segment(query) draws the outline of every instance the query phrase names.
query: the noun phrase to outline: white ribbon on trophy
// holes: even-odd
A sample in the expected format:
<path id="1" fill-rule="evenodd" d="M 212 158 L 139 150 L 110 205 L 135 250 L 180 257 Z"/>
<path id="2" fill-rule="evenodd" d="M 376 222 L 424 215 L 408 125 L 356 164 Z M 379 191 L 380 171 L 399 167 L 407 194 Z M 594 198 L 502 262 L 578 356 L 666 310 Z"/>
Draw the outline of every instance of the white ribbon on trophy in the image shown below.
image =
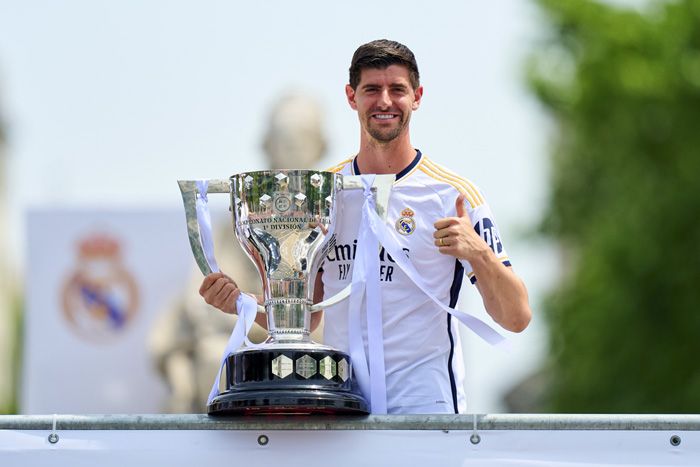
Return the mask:
<path id="1" fill-rule="evenodd" d="M 451 308 L 439 300 L 430 290 L 415 267 L 400 247 L 392 231 L 386 227 L 385 222 L 377 215 L 371 190 L 375 175 L 361 175 L 365 198 L 362 209 L 362 216 L 358 232 L 357 252 L 353 268 L 351 301 L 348 314 L 349 352 L 353 361 L 356 379 L 364 396 L 369 400 L 372 414 L 383 414 L 387 412 L 381 295 L 379 291 L 379 266 L 378 253 L 380 244 L 415 285 L 443 310 L 456 318 L 489 344 L 496 346 L 502 346 L 507 343 L 504 337 L 484 321 L 466 312 Z M 360 314 L 363 292 L 366 296 L 366 311 L 369 357 L 367 366 L 362 335 Z"/>
<path id="2" fill-rule="evenodd" d="M 356 379 L 361 391 L 370 404 L 371 412 L 377 414 L 385 414 L 387 410 L 386 387 L 384 360 L 383 329 L 379 271 L 379 243 L 377 237 L 368 227 L 369 219 L 364 211 L 375 210 L 375 204 L 371 189 L 375 179 L 375 175 L 361 175 L 364 193 L 361 224 L 358 231 L 357 250 L 353 266 L 352 285 L 348 315 L 348 333 L 349 351 L 353 364 Z M 363 295 L 366 295 L 365 310 L 368 330 L 369 369 L 367 362 L 361 327 L 361 312 Z"/>
<path id="3" fill-rule="evenodd" d="M 386 385 L 384 359 L 383 332 L 378 253 L 380 244 L 415 285 L 443 310 L 456 318 L 481 338 L 491 345 L 500 346 L 507 343 L 504 337 L 484 321 L 468 313 L 448 307 L 432 294 L 416 269 L 400 247 L 394 235 L 377 213 L 375 200 L 371 191 L 376 175 L 358 175 L 364 194 L 364 199 L 355 260 L 351 285 L 332 298 L 311 307 L 312 312 L 319 311 L 350 296 L 348 319 L 348 334 L 349 352 L 353 365 L 355 377 L 362 393 L 370 403 L 372 414 L 383 414 L 387 413 Z M 208 398 L 208 405 L 219 393 L 220 377 L 229 354 L 240 348 L 244 343 L 249 347 L 258 347 L 246 337 L 260 308 L 254 298 L 241 292 L 236 302 L 238 319 L 222 356 L 220 367 Z M 200 230 L 202 248 L 211 271 L 218 273 L 219 269 L 214 258 L 210 216 L 206 196 L 208 185 L 207 180 L 199 180 L 197 184 L 197 221 Z M 361 326 L 362 301 L 365 296 L 369 356 L 366 355 Z"/>
<path id="4" fill-rule="evenodd" d="M 494 346 L 508 346 L 507 339 L 485 322 L 470 313 L 451 308 L 439 300 L 430 290 L 423 280 L 420 274 L 400 247 L 393 233 L 379 217 L 369 204 L 372 200 L 366 200 L 363 210 L 363 216 L 360 229 L 367 227 L 407 276 L 413 281 L 415 285 L 443 310 L 456 318 L 486 342 Z M 363 177 L 363 182 L 368 183 Z"/>
<path id="5" fill-rule="evenodd" d="M 248 339 L 248 335 L 258 312 L 258 305 L 256 299 L 241 292 L 236 302 L 238 319 L 230 336 L 221 359 L 220 367 L 207 400 L 209 404 L 219 393 L 220 378 L 227 359 L 228 355 L 242 346 L 244 342 L 249 348 L 257 345 Z M 197 221 L 199 225 L 202 245 L 206 260 L 212 272 L 221 272 L 214 256 L 213 236 L 211 224 L 211 217 L 208 207 L 208 199 L 207 195 L 208 185 L 208 180 L 198 180 L 196 184 L 198 192 L 196 201 Z"/>

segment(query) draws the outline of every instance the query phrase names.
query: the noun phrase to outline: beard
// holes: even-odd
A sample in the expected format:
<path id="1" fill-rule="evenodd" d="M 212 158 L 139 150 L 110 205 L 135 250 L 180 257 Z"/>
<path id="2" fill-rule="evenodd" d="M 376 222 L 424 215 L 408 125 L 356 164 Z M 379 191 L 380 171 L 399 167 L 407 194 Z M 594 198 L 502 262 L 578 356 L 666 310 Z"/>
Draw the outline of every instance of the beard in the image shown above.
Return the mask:
<path id="1" fill-rule="evenodd" d="M 366 118 L 366 129 L 370 136 L 377 141 L 383 143 L 389 143 L 398 137 L 408 125 L 410 117 L 400 112 L 397 126 L 389 128 L 372 125 L 373 121 L 371 117 Z"/>

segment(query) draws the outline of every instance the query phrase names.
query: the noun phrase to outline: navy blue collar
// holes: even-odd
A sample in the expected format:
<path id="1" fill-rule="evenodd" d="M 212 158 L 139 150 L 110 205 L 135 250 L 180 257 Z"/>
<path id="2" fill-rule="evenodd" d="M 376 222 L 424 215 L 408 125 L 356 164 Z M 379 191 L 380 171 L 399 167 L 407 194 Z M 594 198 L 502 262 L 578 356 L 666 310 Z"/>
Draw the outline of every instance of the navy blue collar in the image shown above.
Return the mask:
<path id="1" fill-rule="evenodd" d="M 416 155 L 411 163 L 397 174 L 395 180 L 397 181 L 409 173 L 412 169 L 416 167 L 422 158 L 422 154 L 420 150 L 416 148 Z M 353 160 L 353 171 L 355 175 L 361 175 L 359 167 L 357 163 L 357 156 Z"/>

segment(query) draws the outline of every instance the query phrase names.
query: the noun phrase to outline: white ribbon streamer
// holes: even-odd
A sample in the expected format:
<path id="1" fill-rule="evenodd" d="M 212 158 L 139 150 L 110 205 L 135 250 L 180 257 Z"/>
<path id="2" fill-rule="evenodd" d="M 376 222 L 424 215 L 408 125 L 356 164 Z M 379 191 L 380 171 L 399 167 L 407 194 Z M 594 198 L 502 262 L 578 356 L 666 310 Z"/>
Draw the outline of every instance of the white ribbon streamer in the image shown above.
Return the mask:
<path id="1" fill-rule="evenodd" d="M 364 190 L 364 197 L 362 221 L 358 239 L 358 256 L 362 257 L 366 274 L 365 292 L 369 359 L 370 394 L 372 413 L 377 414 L 387 414 L 386 375 L 385 366 L 382 309 L 379 272 L 379 243 L 376 235 L 366 227 L 371 220 L 367 212 L 377 212 L 371 190 L 374 180 L 374 175 L 361 176 Z"/>
<path id="2" fill-rule="evenodd" d="M 492 345 L 508 344 L 504 337 L 486 323 L 471 314 L 451 308 L 438 300 L 430 291 L 409 259 L 398 246 L 398 242 L 377 214 L 371 191 L 375 175 L 363 175 L 364 200 L 351 286 L 351 292 L 348 313 L 348 343 L 355 379 L 362 393 L 368 400 L 373 414 L 387 414 L 387 409 L 382 310 L 379 275 L 379 243 L 420 290 L 445 311 L 454 316 L 485 341 Z M 207 400 L 208 405 L 219 393 L 220 377 L 228 356 L 245 344 L 251 347 L 259 347 L 248 339 L 247 335 L 252 326 L 258 311 L 257 300 L 241 292 L 237 300 L 238 319 L 222 356 L 219 370 Z M 207 200 L 208 180 L 201 180 L 197 182 L 198 193 L 196 207 L 202 245 L 208 264 L 213 272 L 220 272 L 214 256 L 211 223 Z M 361 323 L 362 298 L 366 295 L 365 309 L 367 324 L 369 363 L 366 355 Z"/>
<path id="3" fill-rule="evenodd" d="M 239 349 L 244 342 L 248 343 L 252 346 L 257 346 L 248 340 L 247 335 L 253 325 L 257 312 L 257 303 L 256 299 L 246 294 L 241 293 L 238 298 L 236 304 L 238 315 L 238 319 L 230 336 L 228 342 L 221 358 L 220 367 L 207 400 L 207 406 L 219 393 L 219 386 L 221 374 L 227 359 L 228 355 Z"/>
<path id="4" fill-rule="evenodd" d="M 197 221 L 199 226 L 201 242 L 206 259 L 212 272 L 220 272 L 219 268 L 214 256 L 213 239 L 210 212 L 209 214 L 207 193 L 208 187 L 208 180 L 198 180 L 196 183 L 197 188 L 196 205 Z"/>
<path id="5" fill-rule="evenodd" d="M 366 270 L 363 251 L 367 246 L 363 243 L 364 237 L 359 236 L 358 241 L 351 282 L 351 290 L 348 307 L 348 347 L 355 379 L 361 392 L 371 406 L 370 376 L 365 351 L 362 329 L 362 320 L 361 311 L 366 282 Z M 360 226 L 360 232 L 367 231 L 368 219 L 363 217 Z"/>
<path id="6" fill-rule="evenodd" d="M 399 247 L 398 241 L 377 214 L 371 191 L 374 175 L 361 176 L 365 197 L 362 209 L 362 217 L 358 232 L 357 251 L 353 268 L 350 300 L 348 314 L 348 329 L 349 351 L 352 361 L 356 380 L 362 393 L 368 400 L 373 414 L 387 414 L 386 380 L 384 357 L 383 325 L 379 273 L 379 263 L 378 252 L 380 243 L 396 263 L 421 291 L 446 312 L 451 314 L 489 344 L 507 346 L 507 342 L 503 336 L 485 322 L 468 313 L 451 308 L 439 300 L 430 290 L 404 252 Z M 367 335 L 369 356 L 365 354 L 364 343 L 361 326 L 362 318 L 361 314 L 362 300 L 366 294 Z"/>
<path id="7" fill-rule="evenodd" d="M 366 308 L 368 339 L 370 386 L 372 414 L 387 414 L 386 375 L 385 366 L 382 309 L 379 272 L 380 268 L 379 257 L 379 243 L 376 236 L 370 229 L 364 228 L 360 233 L 360 239 L 357 243 L 364 242 L 365 246 L 359 253 L 364 256 L 365 267 L 367 272 L 365 289 L 366 295 Z M 374 180 L 374 175 L 361 177 L 364 188 L 363 225 L 371 221 L 366 212 L 377 212 L 371 190 Z"/>
<path id="8" fill-rule="evenodd" d="M 248 339 L 248 334 L 254 322 L 258 309 L 256 299 L 248 295 L 241 293 L 238 298 L 236 304 L 238 319 L 231 334 L 221 359 L 221 364 L 207 401 L 208 405 L 218 394 L 221 373 L 227 360 L 228 355 L 239 349 L 244 343 L 249 347 L 258 347 L 259 345 L 252 342 Z M 197 220 L 199 227 L 201 242 L 204 254 L 212 272 L 221 272 L 214 256 L 213 238 L 211 224 L 211 218 L 209 213 L 207 192 L 208 188 L 208 180 L 198 180 L 196 183 L 198 191 L 196 201 Z"/>
<path id="9" fill-rule="evenodd" d="M 369 221 L 369 227 L 384 247 L 386 252 L 391 255 L 394 260 L 399 266 L 421 291 L 445 311 L 456 318 L 474 332 L 478 336 L 488 343 L 495 346 L 501 345 L 507 348 L 508 344 L 505 338 L 489 325 L 477 317 L 465 312 L 451 308 L 443 303 L 431 293 L 429 288 L 423 281 L 419 273 L 408 258 L 403 250 L 398 247 L 398 242 L 391 231 L 379 217 L 375 211 L 371 209 L 367 210 L 363 208 L 363 220 L 366 215 Z"/>

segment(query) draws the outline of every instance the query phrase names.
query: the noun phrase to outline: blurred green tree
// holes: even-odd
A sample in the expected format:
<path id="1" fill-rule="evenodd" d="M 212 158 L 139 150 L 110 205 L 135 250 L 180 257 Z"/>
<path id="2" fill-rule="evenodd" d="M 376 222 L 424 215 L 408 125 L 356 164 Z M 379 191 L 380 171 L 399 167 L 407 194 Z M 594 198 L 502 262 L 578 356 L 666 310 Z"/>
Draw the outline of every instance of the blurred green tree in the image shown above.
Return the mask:
<path id="1" fill-rule="evenodd" d="M 551 330 L 552 380 L 549 409 L 556 412 L 683 413 L 700 411 L 700 283 L 700 41 L 700 0 L 648 1 L 642 9 L 629 9 L 604 3 L 582 0 L 537 0 L 552 33 L 534 53 L 528 67 L 530 87 L 554 119 L 557 134 L 552 153 L 551 195 L 542 230 L 561 244 L 566 272 L 545 306 Z"/>

